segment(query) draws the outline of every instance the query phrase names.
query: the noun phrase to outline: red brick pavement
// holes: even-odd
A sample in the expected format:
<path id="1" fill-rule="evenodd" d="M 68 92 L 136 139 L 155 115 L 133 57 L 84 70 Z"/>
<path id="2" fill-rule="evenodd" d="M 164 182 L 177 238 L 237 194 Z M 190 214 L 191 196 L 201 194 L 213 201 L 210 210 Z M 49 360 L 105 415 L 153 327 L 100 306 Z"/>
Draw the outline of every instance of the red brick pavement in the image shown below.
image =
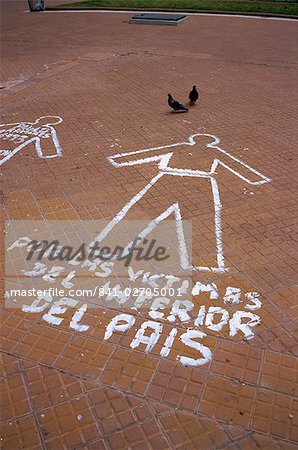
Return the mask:
<path id="1" fill-rule="evenodd" d="M 151 179 L 152 167 L 114 168 L 105 158 L 115 152 L 136 150 L 186 140 L 190 134 L 200 131 L 220 136 L 223 147 L 274 180 L 260 187 L 248 186 L 228 173 L 222 178 L 223 226 L 226 259 L 231 269 L 228 275 L 211 276 L 196 274 L 192 281 L 216 282 L 222 293 L 226 286 L 239 286 L 244 292 L 257 290 L 262 294 L 261 324 L 255 330 L 255 338 L 248 341 L 209 331 L 206 342 L 214 354 L 211 362 L 199 367 L 183 366 L 176 359 L 182 345 L 176 340 L 168 358 L 160 358 L 159 352 L 164 340 L 147 355 L 142 348 L 131 349 L 129 345 L 137 328 L 148 317 L 145 311 L 136 316 L 135 326 L 126 333 L 115 333 L 110 340 L 103 340 L 105 327 L 116 311 L 108 309 L 91 310 L 83 321 L 91 327 L 84 333 L 71 331 L 67 313 L 59 327 L 46 323 L 40 314 L 27 314 L 15 309 L 2 308 L 1 443 L 3 449 L 169 449 L 297 449 L 297 341 L 295 317 L 297 300 L 295 280 L 297 255 L 294 246 L 297 203 L 295 150 L 295 111 L 296 79 L 295 41 L 296 23 L 289 21 L 194 16 L 180 27 L 128 26 L 129 14 L 65 13 L 28 14 L 24 2 L 4 2 L 2 6 L 2 123 L 27 122 L 48 114 L 62 116 L 63 122 L 56 126 L 64 158 L 40 159 L 33 148 L 25 148 L 1 167 L 3 219 L 110 220 L 130 198 Z M 188 114 L 176 116 L 168 112 L 166 100 L 168 90 L 183 100 L 194 82 L 200 87 L 201 101 Z M 176 185 L 171 181 L 163 187 L 175 196 L 175 191 L 184 192 L 188 202 L 188 219 L 200 220 L 200 213 L 207 220 L 210 207 L 206 198 L 197 212 L 196 195 L 188 195 L 188 185 L 182 177 Z M 163 208 L 163 197 L 151 203 L 142 203 L 135 211 L 135 218 L 149 219 L 153 208 Z M 193 242 L 194 258 L 199 260 L 205 241 L 196 234 Z M 211 240 L 212 231 L 207 228 L 204 237 Z M 179 158 L 182 165 L 187 163 L 188 155 Z M 176 323 L 180 333 L 188 326 Z M 164 324 L 168 334 L 173 326 Z"/>

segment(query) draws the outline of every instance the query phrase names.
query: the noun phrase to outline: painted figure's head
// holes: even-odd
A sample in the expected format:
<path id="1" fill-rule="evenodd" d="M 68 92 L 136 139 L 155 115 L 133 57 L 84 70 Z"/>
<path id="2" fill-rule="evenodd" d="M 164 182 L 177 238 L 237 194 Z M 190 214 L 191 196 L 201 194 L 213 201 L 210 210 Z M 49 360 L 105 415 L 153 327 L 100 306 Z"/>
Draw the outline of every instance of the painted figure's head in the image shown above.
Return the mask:
<path id="1" fill-rule="evenodd" d="M 62 122 L 64 120 L 59 116 L 41 116 L 41 117 L 37 119 L 34 123 L 41 127 L 42 126 L 52 125 L 56 125 Z"/>

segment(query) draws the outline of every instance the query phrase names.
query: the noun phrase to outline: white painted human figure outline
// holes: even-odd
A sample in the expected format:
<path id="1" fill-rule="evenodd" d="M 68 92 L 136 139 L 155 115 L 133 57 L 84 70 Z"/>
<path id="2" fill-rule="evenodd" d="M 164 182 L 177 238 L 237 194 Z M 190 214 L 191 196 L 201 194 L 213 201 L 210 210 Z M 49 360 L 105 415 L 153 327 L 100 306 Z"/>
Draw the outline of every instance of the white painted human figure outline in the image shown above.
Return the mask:
<path id="1" fill-rule="evenodd" d="M 128 212 L 164 174 L 175 176 L 186 176 L 200 178 L 205 178 L 210 179 L 214 204 L 214 222 L 216 246 L 217 258 L 218 267 L 193 266 L 189 260 L 184 236 L 182 219 L 179 204 L 177 203 L 172 204 L 169 208 L 149 223 L 145 230 L 140 233 L 139 237 L 144 238 L 163 220 L 173 213 L 176 220 L 177 233 L 179 244 L 179 250 L 182 269 L 193 269 L 201 271 L 210 271 L 219 273 L 228 271 L 225 265 L 222 240 L 221 217 L 221 212 L 222 206 L 220 199 L 218 186 L 215 176 L 217 167 L 221 165 L 248 184 L 255 186 L 271 182 L 270 179 L 218 146 L 220 139 L 213 135 L 204 133 L 197 133 L 190 136 L 187 142 L 181 142 L 158 147 L 123 153 L 115 154 L 107 157 L 108 161 L 115 167 L 120 167 L 136 165 L 154 162 L 158 162 L 159 173 L 121 209 L 111 222 L 104 228 L 94 240 L 100 242 L 107 236 L 117 223 L 118 223 L 125 217 Z M 206 147 L 215 149 L 239 164 L 262 179 L 258 181 L 252 181 L 233 169 L 217 158 L 214 159 L 211 168 L 209 172 L 168 167 L 170 160 L 174 153 L 170 151 L 162 154 L 128 161 L 119 163 L 115 160 L 128 156 L 133 156 L 152 151 L 170 149 L 184 145 L 191 146 L 196 145 L 195 137 L 197 136 L 213 138 L 213 142 L 207 144 Z"/>
<path id="2" fill-rule="evenodd" d="M 16 144 L 20 144 L 13 150 L 0 149 L 0 156 L 4 157 L 0 161 L 0 166 L 11 158 L 18 152 L 31 143 L 35 142 L 35 148 L 38 156 L 45 159 L 58 157 L 62 157 L 62 150 L 57 136 L 56 131 L 52 125 L 60 124 L 63 120 L 60 116 L 54 116 L 51 115 L 47 116 L 42 116 L 35 120 L 35 122 L 20 122 L 8 124 L 0 124 L 0 139 L 9 138 L 6 140 L 16 141 Z M 52 155 L 44 155 L 42 150 L 41 139 L 48 139 L 52 139 L 56 153 Z M 47 122 L 37 127 L 36 127 L 44 118 Z"/>
<path id="3" fill-rule="evenodd" d="M 220 139 L 213 135 L 204 133 L 197 133 L 190 136 L 187 142 L 181 142 L 158 147 L 111 155 L 107 159 L 113 166 L 117 168 L 154 162 L 158 162 L 159 173 L 120 210 L 112 220 L 98 235 L 94 240 L 100 243 L 110 232 L 126 215 L 129 211 L 163 175 L 184 176 L 210 179 L 214 205 L 214 224 L 216 245 L 217 261 L 217 267 L 193 266 L 188 255 L 184 236 L 182 218 L 180 208 L 178 202 L 173 204 L 165 211 L 156 218 L 149 222 L 148 226 L 139 235 L 140 238 L 144 238 L 163 220 L 172 214 L 175 216 L 177 233 L 179 244 L 178 250 L 180 255 L 181 265 L 182 269 L 194 269 L 200 271 L 210 271 L 218 273 L 225 272 L 229 269 L 225 265 L 222 240 L 221 217 L 222 206 L 220 200 L 218 185 L 215 176 L 217 167 L 221 165 L 248 184 L 257 186 L 271 181 L 271 179 L 265 176 L 218 146 Z M 213 138 L 213 142 L 207 144 L 206 147 L 215 149 L 239 164 L 262 179 L 258 181 L 252 181 L 224 163 L 219 158 L 214 158 L 211 168 L 209 172 L 204 171 L 175 168 L 169 167 L 169 163 L 174 153 L 170 151 L 165 153 L 163 150 L 184 145 L 191 146 L 196 145 L 195 137 L 197 136 Z M 164 154 L 135 159 L 119 163 L 117 159 L 129 156 L 135 156 L 144 153 L 158 150 L 162 150 Z M 129 242 L 127 249 L 131 244 Z"/>

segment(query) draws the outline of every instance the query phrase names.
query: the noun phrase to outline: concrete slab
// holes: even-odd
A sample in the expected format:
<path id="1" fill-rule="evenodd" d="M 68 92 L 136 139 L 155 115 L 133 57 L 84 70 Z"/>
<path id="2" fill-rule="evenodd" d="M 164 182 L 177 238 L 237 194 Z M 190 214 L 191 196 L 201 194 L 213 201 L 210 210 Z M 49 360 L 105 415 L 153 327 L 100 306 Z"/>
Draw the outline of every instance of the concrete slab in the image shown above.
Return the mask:
<path id="1" fill-rule="evenodd" d="M 142 13 L 144 14 L 139 14 L 134 16 L 130 19 L 130 23 L 135 24 L 146 24 L 165 25 L 176 26 L 182 23 L 188 19 L 187 15 L 183 14 L 173 14 L 151 13 Z"/>

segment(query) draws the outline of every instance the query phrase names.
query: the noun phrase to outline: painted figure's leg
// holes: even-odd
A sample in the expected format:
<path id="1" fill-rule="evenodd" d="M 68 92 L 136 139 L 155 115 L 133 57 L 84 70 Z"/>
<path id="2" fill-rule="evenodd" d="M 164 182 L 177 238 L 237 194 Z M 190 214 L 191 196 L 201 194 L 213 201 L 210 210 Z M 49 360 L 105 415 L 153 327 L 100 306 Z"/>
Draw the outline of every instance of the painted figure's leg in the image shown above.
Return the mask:
<path id="1" fill-rule="evenodd" d="M 89 245 L 89 248 L 93 246 L 97 242 L 99 243 L 103 241 L 112 230 L 126 215 L 133 206 L 146 194 L 149 190 L 165 173 L 160 172 L 140 191 L 123 207 L 109 223 L 94 239 Z"/>
<path id="2" fill-rule="evenodd" d="M 33 139 L 30 139 L 20 145 L 13 150 L 12 150 L 5 154 L 4 158 L 0 160 L 0 166 L 10 159 L 11 158 L 18 152 L 24 148 L 26 146 L 35 140 L 35 138 L 31 138 Z"/>
<path id="3" fill-rule="evenodd" d="M 174 203 L 163 212 L 157 217 L 149 222 L 147 226 L 143 231 L 139 233 L 137 237 L 143 240 L 164 220 L 167 219 L 170 215 L 174 215 L 176 224 L 176 229 L 178 244 L 177 252 L 179 253 L 181 269 L 186 270 L 191 269 L 192 267 L 187 248 L 187 244 L 185 238 L 182 219 L 180 208 L 178 203 Z M 131 246 L 133 242 L 131 242 L 125 247 L 125 252 L 129 253 Z"/>
<path id="4" fill-rule="evenodd" d="M 211 188 L 212 192 L 212 196 L 214 207 L 214 216 L 213 220 L 214 228 L 215 241 L 216 251 L 216 258 L 213 258 L 216 260 L 217 264 L 214 265 L 215 261 L 208 266 L 193 266 L 193 269 L 197 271 L 204 271 L 218 273 L 224 273 L 228 270 L 225 266 L 225 262 L 224 257 L 222 239 L 221 212 L 222 206 L 220 200 L 219 191 L 217 182 L 215 178 L 210 177 Z"/>
<path id="5" fill-rule="evenodd" d="M 227 272 L 229 270 L 225 266 L 225 262 L 224 258 L 222 238 L 222 221 L 221 217 L 222 205 L 220 199 L 218 186 L 217 182 L 215 178 L 210 178 L 212 190 L 214 205 L 214 226 L 216 242 L 217 259 L 218 267 L 215 271 L 219 273 L 223 272 Z"/>

